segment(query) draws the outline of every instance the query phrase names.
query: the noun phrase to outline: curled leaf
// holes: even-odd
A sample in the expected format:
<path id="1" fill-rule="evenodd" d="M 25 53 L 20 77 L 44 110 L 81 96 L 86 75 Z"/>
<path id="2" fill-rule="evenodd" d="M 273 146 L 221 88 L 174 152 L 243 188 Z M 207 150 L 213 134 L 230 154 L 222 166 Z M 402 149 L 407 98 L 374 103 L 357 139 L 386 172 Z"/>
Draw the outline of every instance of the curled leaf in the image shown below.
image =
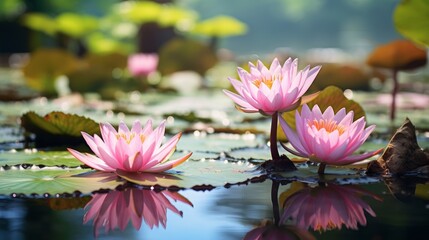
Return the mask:
<path id="1" fill-rule="evenodd" d="M 370 163 L 367 169 L 367 173 L 372 174 L 386 174 L 401 175 L 406 173 L 413 172 L 424 173 L 429 174 L 429 152 L 422 150 L 419 145 L 418 145 L 414 126 L 411 121 L 407 118 L 403 125 L 399 128 L 389 142 L 382 155 L 375 161 Z"/>
<path id="2" fill-rule="evenodd" d="M 55 146 L 67 144 L 76 144 L 85 143 L 80 133 L 83 131 L 92 135 L 99 132 L 99 124 L 88 118 L 76 115 L 77 114 L 68 114 L 54 111 L 42 117 L 34 112 L 28 112 L 21 117 L 21 124 L 28 133 L 32 133 L 36 135 L 36 146 Z"/>

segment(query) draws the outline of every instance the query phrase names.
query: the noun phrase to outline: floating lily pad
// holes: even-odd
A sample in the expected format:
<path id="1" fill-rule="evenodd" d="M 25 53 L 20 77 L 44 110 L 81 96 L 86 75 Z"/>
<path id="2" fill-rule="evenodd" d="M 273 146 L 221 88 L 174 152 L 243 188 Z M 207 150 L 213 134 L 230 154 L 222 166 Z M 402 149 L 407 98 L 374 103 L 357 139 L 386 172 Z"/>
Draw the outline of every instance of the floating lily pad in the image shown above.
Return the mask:
<path id="1" fill-rule="evenodd" d="M 50 35 L 54 35 L 57 29 L 57 27 L 54 19 L 45 14 L 37 13 L 28 13 L 26 14 L 25 14 L 22 21 L 24 25 L 32 29 L 43 32 Z"/>
<path id="2" fill-rule="evenodd" d="M 197 24 L 192 31 L 192 33 L 208 36 L 224 37 L 228 36 L 241 35 L 245 34 L 247 30 L 246 24 L 233 17 L 227 16 L 221 15 L 223 16 L 217 16 L 213 18 L 203 21 Z"/>
<path id="3" fill-rule="evenodd" d="M 272 159 L 270 152 L 270 150 L 268 146 L 265 146 L 261 147 L 248 147 L 236 149 L 235 149 L 227 154 L 234 159 L 243 160 L 268 160 Z"/>
<path id="4" fill-rule="evenodd" d="M 75 38 L 80 38 L 91 32 L 96 30 L 98 27 L 98 20 L 94 17 L 87 15 L 72 13 L 62 13 L 55 19 L 57 28 L 57 30 Z"/>
<path id="5" fill-rule="evenodd" d="M 57 166 L 78 167 L 84 164 L 78 160 L 71 155 L 68 151 L 51 151 L 47 152 L 41 151 L 34 152 L 30 150 L 25 151 L 21 151 L 17 152 L 12 151 L 0 153 L 0 166 L 3 167 L 7 166 L 23 165 L 21 164 L 30 165 Z"/>
<path id="6" fill-rule="evenodd" d="M 263 139 L 256 137 L 250 138 L 246 138 L 246 135 L 221 133 L 217 134 L 197 133 L 195 134 L 191 134 L 183 135 L 177 147 L 178 150 L 193 151 L 198 151 L 217 152 L 215 153 L 223 152 L 227 152 L 231 150 L 236 148 L 251 147 L 256 147 L 264 144 Z"/>
<path id="7" fill-rule="evenodd" d="M 206 152 L 194 151 L 189 159 L 194 160 L 211 160 L 218 159 L 220 158 L 220 154 L 216 153 Z M 170 158 L 171 159 L 176 159 L 186 154 L 177 150 Z"/>
<path id="8" fill-rule="evenodd" d="M 317 183 L 321 181 L 326 182 L 331 182 L 339 184 L 364 183 L 369 183 L 381 181 L 376 177 L 369 177 L 365 175 L 363 171 L 344 167 L 327 166 L 324 175 L 320 175 L 317 173 L 318 169 L 318 166 L 309 165 L 305 164 L 300 164 L 297 171 L 285 172 L 278 172 L 270 174 L 269 178 L 280 181 L 298 181 L 308 183 Z"/>
<path id="9" fill-rule="evenodd" d="M 203 190 L 221 186 L 225 186 L 242 183 L 246 183 L 253 179 L 262 175 L 259 171 L 255 171 L 255 167 L 254 165 L 244 161 L 236 162 L 212 160 L 204 161 L 196 161 L 188 160 L 188 161 L 180 165 L 168 173 L 158 174 L 132 173 L 121 171 L 117 171 L 117 174 L 123 178 L 131 182 L 145 186 L 150 186 L 159 185 L 165 187 L 173 187 L 184 188 L 203 189 Z"/>
<path id="10" fill-rule="evenodd" d="M 154 2 L 148 1 L 140 2 L 136 2 L 124 2 L 114 5 L 114 12 L 127 20 L 137 23 L 142 24 L 140 23 L 151 22 L 156 21 L 162 10 L 161 4 Z"/>
<path id="11" fill-rule="evenodd" d="M 42 195 L 46 194 L 51 195 L 67 193 L 71 194 L 77 191 L 83 194 L 87 194 L 102 189 L 114 189 L 124 182 L 117 180 L 116 174 L 109 174 L 98 172 L 88 172 L 88 170 L 79 169 L 67 170 L 56 168 L 46 168 L 38 170 L 12 170 L 2 171 L 0 175 L 0 194 L 9 195 L 18 195 L 20 194 L 29 195 L 33 194 Z"/>
<path id="12" fill-rule="evenodd" d="M 85 143 L 80 133 L 83 131 L 91 135 L 95 134 L 100 132 L 98 123 L 88 118 L 76 115 L 77 114 L 68 114 L 61 112 L 52 112 L 42 117 L 34 112 L 28 112 L 21 117 L 22 125 L 27 132 L 36 134 L 36 145 L 41 146 L 54 146 L 68 144 L 76 144 Z"/>

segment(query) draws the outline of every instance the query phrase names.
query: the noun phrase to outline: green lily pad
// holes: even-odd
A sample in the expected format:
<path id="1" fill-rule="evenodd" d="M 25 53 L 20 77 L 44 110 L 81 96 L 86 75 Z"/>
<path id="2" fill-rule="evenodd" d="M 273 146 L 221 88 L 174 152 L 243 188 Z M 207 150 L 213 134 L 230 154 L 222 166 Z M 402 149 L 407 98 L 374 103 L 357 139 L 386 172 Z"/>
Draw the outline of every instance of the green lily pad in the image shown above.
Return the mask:
<path id="1" fill-rule="evenodd" d="M 285 172 L 281 172 L 271 173 L 269 176 L 270 179 L 281 181 L 298 181 L 307 183 L 311 183 L 315 184 L 321 181 L 324 182 L 330 182 L 340 184 L 362 183 L 366 183 L 379 182 L 381 178 L 375 177 L 370 177 L 365 175 L 363 171 L 347 167 L 326 166 L 325 175 L 319 175 L 317 172 L 319 167 L 314 165 L 300 164 L 297 171 Z"/>
<path id="2" fill-rule="evenodd" d="M 429 25 L 429 2 L 425 0 L 402 0 L 397 6 L 394 12 L 394 22 L 395 26 L 399 33 L 415 42 L 429 46 L 429 31 L 428 33 Z"/>
<path id="3" fill-rule="evenodd" d="M 44 168 L 39 170 L 12 170 L 2 171 L 0 174 L 0 194 L 16 196 L 21 194 L 28 195 L 34 195 L 32 194 L 43 195 L 47 194 L 51 195 L 67 193 L 73 193 L 77 191 L 83 194 L 89 194 L 92 192 L 102 189 L 114 189 L 124 182 L 118 180 L 115 174 L 89 171 L 81 169 L 65 170 L 57 168 Z"/>
<path id="4" fill-rule="evenodd" d="M 243 148 L 235 149 L 228 153 L 229 156 L 235 159 L 242 160 L 268 160 L 272 159 L 270 152 L 270 150 L 268 146 L 263 146 L 261 147 L 247 147 Z"/>
<path id="5" fill-rule="evenodd" d="M 4 152 L 0 153 L 0 166 L 3 167 L 7 165 L 9 166 L 22 165 L 22 164 L 29 165 L 57 166 L 78 167 L 84 164 L 71 155 L 68 151 L 51 151 L 47 152 L 41 151 L 34 152 L 28 149 L 25 151 L 20 151 L 18 152 L 14 151 Z"/>
<path id="6" fill-rule="evenodd" d="M 264 140 L 258 137 L 252 138 L 246 138 L 245 135 L 220 133 L 211 134 L 195 132 L 195 134 L 191 134 L 183 135 L 177 146 L 177 150 L 192 151 L 203 151 L 219 153 L 222 152 L 228 152 L 232 150 L 232 149 L 248 147 L 256 147 L 264 144 Z"/>
<path id="7" fill-rule="evenodd" d="M 159 185 L 165 187 L 192 188 L 195 189 L 209 189 L 222 186 L 227 186 L 235 184 L 246 183 L 262 175 L 259 171 L 255 171 L 255 165 L 249 163 L 244 161 L 237 162 L 213 160 L 199 161 L 188 160 L 171 171 L 161 174 L 133 173 L 121 171 L 117 171 L 117 174 L 121 177 L 131 182 L 145 186 L 150 186 Z"/>
<path id="8" fill-rule="evenodd" d="M 40 31 L 45 33 L 49 35 L 54 35 L 57 29 L 56 25 L 55 20 L 45 14 L 37 13 L 29 13 L 25 14 L 22 21 L 25 26 L 34 30 Z"/>
<path id="9" fill-rule="evenodd" d="M 193 151 L 193 152 L 190 158 L 188 159 L 193 160 L 213 160 L 218 159 L 220 158 L 220 154 L 216 153 L 207 152 Z M 186 154 L 186 153 L 180 151 L 176 151 L 170 158 L 171 159 L 176 159 Z"/>
<path id="10" fill-rule="evenodd" d="M 247 29 L 246 24 L 242 22 L 235 18 L 229 16 L 225 16 L 217 16 L 213 18 L 206 20 L 196 24 L 196 25 L 192 31 L 192 33 L 204 35 L 208 36 L 223 37 L 237 35 L 242 35 L 246 33 Z"/>
<path id="11" fill-rule="evenodd" d="M 98 28 L 98 20 L 94 17 L 87 15 L 78 14 L 74 13 L 63 13 L 58 16 L 55 20 L 57 26 L 57 30 L 75 38 L 80 38 L 93 31 Z"/>
<path id="12" fill-rule="evenodd" d="M 344 95 L 343 91 L 339 88 L 335 86 L 329 86 L 319 93 L 317 97 L 311 101 L 307 103 L 310 109 L 317 104 L 323 113 L 330 105 L 336 114 L 341 108 L 345 108 L 346 112 L 353 111 L 354 113 L 354 120 L 356 120 L 363 116 L 365 118 L 365 113 L 362 107 L 356 102 L 352 100 L 347 99 Z M 295 128 L 295 111 L 301 111 L 302 105 L 295 110 L 283 113 L 282 116 L 289 125 Z M 278 138 L 282 140 L 286 139 L 284 134 L 280 127 L 278 127 Z"/>
<path id="13" fill-rule="evenodd" d="M 21 124 L 25 129 L 28 132 L 36 134 L 36 145 L 41 146 L 54 146 L 68 144 L 76 144 L 85 143 L 80 133 L 83 131 L 91 135 L 95 134 L 100 132 L 98 123 L 88 118 L 76 115 L 77 114 L 68 114 L 61 112 L 52 112 L 42 117 L 34 112 L 28 112 L 21 117 Z"/>
<path id="14" fill-rule="evenodd" d="M 125 2 L 114 5 L 114 12 L 125 19 L 139 24 L 147 22 L 151 22 L 156 21 L 161 13 L 162 9 L 162 5 L 158 3 L 149 1 L 137 2 Z"/>

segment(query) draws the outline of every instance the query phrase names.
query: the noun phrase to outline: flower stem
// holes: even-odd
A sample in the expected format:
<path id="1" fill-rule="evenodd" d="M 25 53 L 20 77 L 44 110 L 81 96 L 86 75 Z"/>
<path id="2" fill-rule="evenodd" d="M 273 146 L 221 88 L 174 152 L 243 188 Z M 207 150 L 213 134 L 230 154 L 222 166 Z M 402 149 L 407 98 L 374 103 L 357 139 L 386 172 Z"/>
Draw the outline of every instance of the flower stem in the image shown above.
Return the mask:
<path id="1" fill-rule="evenodd" d="M 280 157 L 277 146 L 277 134 L 278 116 L 278 112 L 275 112 L 272 116 L 271 128 L 270 137 L 270 147 L 272 160 L 276 161 L 281 159 L 280 158 Z"/>
<path id="2" fill-rule="evenodd" d="M 324 174 L 325 169 L 326 165 L 325 163 L 320 163 L 318 170 L 318 174 Z"/>
<path id="3" fill-rule="evenodd" d="M 272 181 L 271 196 L 272 203 L 273 209 L 273 213 L 274 221 L 275 225 L 279 226 L 280 215 L 279 204 L 278 200 L 278 196 L 279 182 L 277 181 Z"/>
<path id="4" fill-rule="evenodd" d="M 390 113 L 390 118 L 391 122 L 393 122 L 395 118 L 396 112 L 396 98 L 399 87 L 398 78 L 397 80 L 397 75 L 398 71 L 396 70 L 397 69 L 393 70 L 393 77 L 392 75 L 394 86 L 393 84 L 392 95 L 392 99 Z"/>

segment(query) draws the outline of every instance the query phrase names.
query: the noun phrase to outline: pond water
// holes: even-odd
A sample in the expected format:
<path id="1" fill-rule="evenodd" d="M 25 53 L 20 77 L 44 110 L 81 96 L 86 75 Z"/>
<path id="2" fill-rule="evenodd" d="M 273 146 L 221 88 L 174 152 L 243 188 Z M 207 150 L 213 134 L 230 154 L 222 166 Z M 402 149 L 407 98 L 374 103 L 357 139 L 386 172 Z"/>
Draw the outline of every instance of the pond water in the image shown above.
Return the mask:
<path id="1" fill-rule="evenodd" d="M 427 176 L 408 176 L 396 179 L 365 176 L 361 170 L 351 169 L 327 169 L 326 179 L 320 179 L 311 166 L 303 165 L 296 175 L 265 176 L 263 172 L 255 171 L 258 165 L 271 158 L 268 143 L 269 120 L 257 114 L 244 114 L 234 110 L 232 102 L 219 91 L 200 91 L 190 94 L 132 93 L 114 101 L 101 101 L 90 96 L 73 96 L 57 99 L 36 98 L 30 101 L 0 102 L 0 239 L 225 239 L 426 239 L 428 234 L 429 204 L 429 187 Z M 153 176 L 140 180 L 145 187 L 127 184 L 116 189 L 122 183 L 105 176 L 93 175 L 66 151 L 64 146 L 51 146 L 31 135 L 26 138 L 20 124 L 22 114 L 34 109 L 39 116 L 57 110 L 89 117 L 97 122 L 107 121 L 113 124 L 124 121 L 130 125 L 135 119 L 145 120 L 152 117 L 157 124 L 166 117 L 168 134 L 183 131 L 183 135 L 175 154 L 182 155 L 189 150 L 193 152 L 191 158 L 172 173 L 181 179 L 169 176 L 155 176 L 157 184 L 168 186 L 181 186 L 171 192 L 149 181 Z M 369 124 L 377 124 L 377 128 L 372 137 L 359 151 L 368 151 L 386 146 L 393 130 L 400 126 L 405 117 L 409 117 L 417 127 L 417 139 L 421 147 L 429 148 L 428 120 L 429 109 L 400 109 L 396 122 L 390 124 L 386 107 L 375 101 L 377 93 L 353 92 L 354 99 L 364 106 Z M 270 179 L 283 180 L 275 183 Z M 263 238 L 257 238 L 258 234 L 263 234 Z M 85 149 L 82 145 L 76 149 Z"/>
<path id="2" fill-rule="evenodd" d="M 91 207 L 83 208 L 90 201 L 90 197 L 58 199 L 54 198 L 20 198 L 16 199 L 3 197 L 0 201 L 0 216 L 1 222 L 0 239 L 93 239 L 98 224 L 98 239 L 242 239 L 259 225 L 273 219 L 273 210 L 271 196 L 272 181 L 267 181 L 228 188 L 219 188 L 209 191 L 187 190 L 176 192 L 190 201 L 187 203 L 171 200 L 171 204 L 183 214 L 181 216 L 169 209 L 166 214 L 162 211 L 157 212 L 158 216 L 151 216 L 149 211 L 143 211 L 141 223 L 136 226 L 139 230 L 131 224 L 131 219 L 125 219 L 127 225 L 122 231 L 114 218 L 119 214 L 130 216 L 133 209 L 124 207 L 122 201 L 111 202 L 109 207 L 117 207 L 120 211 L 107 213 L 108 218 L 92 219 L 84 223 L 84 215 L 90 211 Z M 298 190 L 298 194 L 313 194 L 314 202 L 309 203 L 328 211 L 330 207 L 325 203 L 330 202 L 335 203 L 332 211 L 344 211 L 341 206 L 348 206 L 343 216 L 348 219 L 335 223 L 335 214 L 328 215 L 314 212 L 303 223 L 308 224 L 312 221 L 323 221 L 322 218 L 330 218 L 333 222 L 328 229 L 315 231 L 309 226 L 306 234 L 317 239 L 426 239 L 428 233 L 427 224 L 429 217 L 429 197 L 427 185 L 412 183 L 404 179 L 390 182 L 390 188 L 383 182 L 367 184 L 332 186 L 341 188 L 345 195 L 325 193 L 323 189 L 331 186 L 312 186 L 309 193 L 305 188 Z M 297 231 L 284 227 L 285 231 L 270 231 L 278 239 L 289 239 Z M 141 194 L 146 194 L 141 204 L 150 204 L 151 196 L 165 194 L 149 190 L 133 189 Z M 292 190 L 290 183 L 279 187 L 279 197 Z M 346 225 L 354 221 L 358 223 L 356 229 L 347 229 Z M 106 232 L 102 220 L 107 220 L 111 230 Z M 283 224 L 292 227 L 297 223 L 290 219 Z M 356 213 L 363 207 L 367 207 L 363 217 Z M 294 202 L 286 208 L 293 208 L 300 202 Z M 149 225 L 154 223 L 151 219 L 155 219 L 155 226 L 151 229 Z M 127 195 L 127 191 L 120 191 L 119 194 Z M 366 221 L 359 223 L 359 217 Z M 164 217 L 165 228 L 161 225 Z M 320 219 L 311 219 L 317 215 Z M 280 208 L 280 215 L 285 211 Z M 109 192 L 102 195 L 115 193 Z"/>

